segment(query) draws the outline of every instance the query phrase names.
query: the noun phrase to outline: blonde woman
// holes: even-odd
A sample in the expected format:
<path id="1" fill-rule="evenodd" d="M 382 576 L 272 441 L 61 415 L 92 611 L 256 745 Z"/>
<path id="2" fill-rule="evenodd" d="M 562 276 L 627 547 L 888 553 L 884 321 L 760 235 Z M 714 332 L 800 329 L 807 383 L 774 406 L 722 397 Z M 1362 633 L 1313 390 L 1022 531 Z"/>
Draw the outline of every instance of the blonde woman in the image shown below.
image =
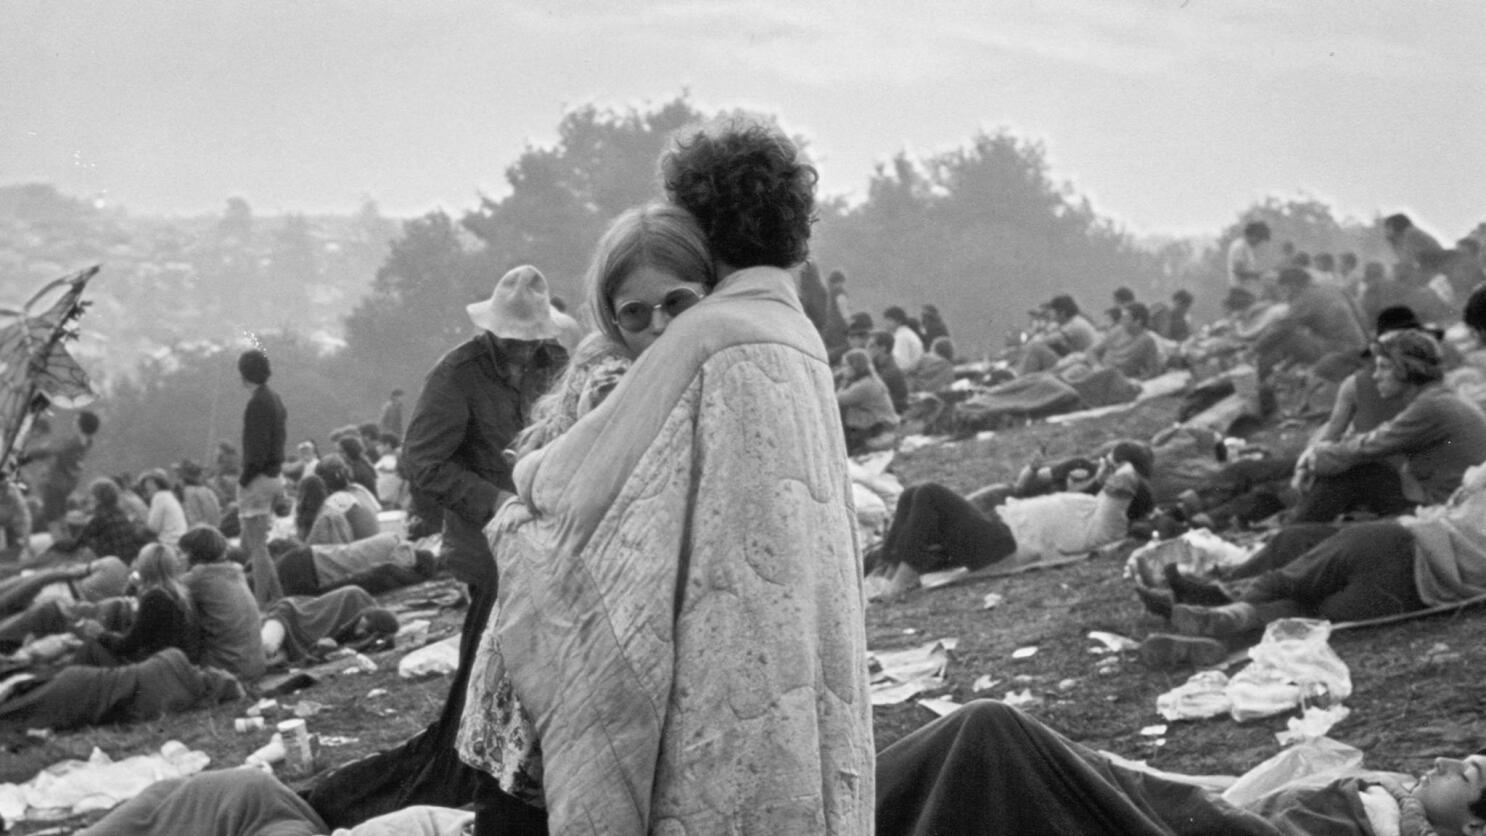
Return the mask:
<path id="1" fill-rule="evenodd" d="M 85 632 L 94 633 L 95 648 L 85 645 L 76 661 L 82 664 L 126 664 L 140 661 L 167 647 L 179 647 L 193 664 L 199 660 L 201 649 L 201 634 L 196 622 L 192 601 L 183 581 L 186 570 L 185 561 L 174 547 L 158 543 L 145 545 L 134 562 L 131 578 L 137 600 L 137 610 L 132 624 L 126 632 L 115 632 L 85 627 Z"/>

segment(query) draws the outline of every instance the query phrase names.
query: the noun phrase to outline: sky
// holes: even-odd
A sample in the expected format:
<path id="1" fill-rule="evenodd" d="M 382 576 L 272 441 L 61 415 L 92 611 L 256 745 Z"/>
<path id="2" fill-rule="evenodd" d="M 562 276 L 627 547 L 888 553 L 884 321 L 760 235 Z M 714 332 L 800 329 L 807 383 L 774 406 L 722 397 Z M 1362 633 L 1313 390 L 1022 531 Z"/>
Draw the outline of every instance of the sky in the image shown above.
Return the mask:
<path id="1" fill-rule="evenodd" d="M 701 111 L 743 107 L 774 114 L 792 134 L 807 137 L 826 194 L 860 198 L 876 165 L 900 151 L 927 156 L 966 144 L 976 132 L 1004 129 L 1044 144 L 1053 175 L 1090 199 L 1096 210 L 1138 235 L 1215 234 L 1265 195 L 1316 197 L 1347 218 L 1407 210 L 1423 228 L 1452 241 L 1486 218 L 1486 4 L 1478 0 L 1062 0 L 869 0 L 517 1 L 109 0 L 0 0 L 0 184 L 42 181 L 139 212 L 189 214 L 220 211 L 228 195 L 244 196 L 258 213 L 351 211 L 369 196 L 394 217 L 474 208 L 480 194 L 504 194 L 504 170 L 527 146 L 551 144 L 564 111 L 587 104 L 621 108 L 666 102 L 684 90 Z"/>

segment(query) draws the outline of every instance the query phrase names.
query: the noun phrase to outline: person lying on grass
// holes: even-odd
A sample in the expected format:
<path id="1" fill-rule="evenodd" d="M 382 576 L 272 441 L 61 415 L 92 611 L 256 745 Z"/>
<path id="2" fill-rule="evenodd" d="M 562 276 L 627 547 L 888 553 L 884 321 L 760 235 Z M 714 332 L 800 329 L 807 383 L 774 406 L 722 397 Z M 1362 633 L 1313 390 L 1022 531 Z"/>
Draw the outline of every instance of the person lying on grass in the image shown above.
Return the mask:
<path id="1" fill-rule="evenodd" d="M 1129 529 L 1128 510 L 1144 481 L 1140 463 L 1130 456 L 1130 450 L 1119 448 L 1101 459 L 1091 480 L 1102 486 L 1096 496 L 1074 490 L 1023 499 L 1007 499 L 1004 505 L 983 510 L 943 485 L 927 483 L 906 488 L 899 498 L 893 520 L 880 548 L 868 555 L 866 571 L 892 572 L 890 584 L 878 597 L 890 601 L 917 587 L 923 574 L 963 567 L 975 572 L 1009 560 L 1011 566 L 1087 552 L 1125 537 Z"/>
<path id="2" fill-rule="evenodd" d="M 1382 834 L 1453 836 L 1486 833 L 1486 755 L 1439 759 L 1423 776 L 1358 771 L 1312 787 L 1301 777 L 1240 807 L 1179 776 L 1156 775 L 1127 767 L 1066 738 L 1021 711 L 993 700 L 978 700 L 914 732 L 883 750 L 877 757 L 877 836 L 921 836 L 925 834 L 1018 834 L 1024 836 L 1079 833 L 1202 834 L 1285 834 L 1289 836 L 1375 836 Z"/>
<path id="3" fill-rule="evenodd" d="M 396 634 L 400 626 L 397 618 L 392 612 L 378 606 L 371 594 L 356 586 L 345 586 L 316 597 L 290 595 L 276 601 L 265 611 L 261 631 L 265 654 L 270 665 L 280 662 L 299 663 L 315 655 L 320 641 L 330 639 L 337 645 L 359 650 L 371 647 Z"/>
<path id="4" fill-rule="evenodd" d="M 1461 485 L 1448 502 L 1419 508 L 1411 515 L 1332 528 L 1334 533 L 1318 539 L 1326 527 L 1313 526 L 1284 532 L 1247 563 L 1274 567 L 1255 575 L 1243 590 L 1191 581 L 1174 572 L 1167 573 L 1174 586 L 1169 597 L 1149 590 L 1139 592 L 1150 610 L 1169 618 L 1175 634 L 1158 634 L 1147 638 L 1141 650 L 1148 662 L 1160 666 L 1215 663 L 1227 655 L 1230 644 L 1250 644 L 1268 622 L 1285 617 L 1318 617 L 1337 622 L 1367 620 L 1460 602 L 1486 594 L 1486 464 L 1479 464 L 1467 471 Z"/>
<path id="5" fill-rule="evenodd" d="M 1066 738 L 1020 710 L 992 700 L 977 700 L 923 727 L 883 750 L 876 758 L 875 831 L 880 836 L 1112 833 L 1220 836 L 1227 833 L 1254 836 L 1376 836 L 1385 832 L 1409 836 L 1462 836 L 1486 833 L 1486 755 L 1439 759 L 1421 776 L 1359 771 L 1313 787 L 1298 779 L 1239 807 L 1195 783 L 1129 768 Z M 204 836 L 312 836 L 332 830 L 296 793 L 272 776 L 247 767 L 159 781 L 114 810 L 79 836 L 145 836 L 162 833 L 190 833 Z M 424 836 L 455 836 L 468 832 L 474 813 L 437 807 L 410 807 L 335 833 L 350 836 L 415 832 Z"/>

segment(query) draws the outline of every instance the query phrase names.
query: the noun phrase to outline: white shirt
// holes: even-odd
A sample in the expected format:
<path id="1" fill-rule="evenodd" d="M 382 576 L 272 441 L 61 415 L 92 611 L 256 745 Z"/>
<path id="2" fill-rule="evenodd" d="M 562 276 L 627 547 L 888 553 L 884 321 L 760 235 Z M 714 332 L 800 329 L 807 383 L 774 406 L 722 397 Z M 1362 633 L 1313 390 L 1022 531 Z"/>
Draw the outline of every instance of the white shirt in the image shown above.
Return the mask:
<path id="1" fill-rule="evenodd" d="M 1227 256 L 1227 267 L 1228 279 L 1230 287 L 1242 286 L 1255 279 L 1246 279 L 1238 275 L 1239 270 L 1257 273 L 1261 272 L 1257 251 L 1244 236 L 1240 236 L 1229 245 Z"/>
<path id="2" fill-rule="evenodd" d="M 899 369 L 906 373 L 917 365 L 924 353 L 924 346 L 918 336 L 906 325 L 901 325 L 893 332 L 894 342 L 892 356 Z"/>
<path id="3" fill-rule="evenodd" d="M 177 545 L 179 538 L 188 530 L 183 508 L 172 492 L 168 490 L 157 490 L 151 498 L 146 524 L 150 531 L 154 532 L 158 541 L 163 544 L 173 547 Z"/>

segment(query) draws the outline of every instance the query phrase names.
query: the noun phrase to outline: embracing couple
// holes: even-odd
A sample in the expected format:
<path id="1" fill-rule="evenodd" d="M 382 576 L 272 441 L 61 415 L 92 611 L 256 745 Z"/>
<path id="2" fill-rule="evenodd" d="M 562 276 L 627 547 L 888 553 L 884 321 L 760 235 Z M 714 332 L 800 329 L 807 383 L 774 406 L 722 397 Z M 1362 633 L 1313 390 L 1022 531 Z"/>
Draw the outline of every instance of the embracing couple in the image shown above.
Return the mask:
<path id="1" fill-rule="evenodd" d="M 499 599 L 476 658 L 460 736 L 460 755 L 501 784 L 488 815 L 477 814 L 477 832 L 513 832 L 517 818 L 554 833 L 869 833 L 872 819 L 874 755 L 867 684 L 860 560 L 832 375 L 820 338 L 803 311 L 789 270 L 806 259 L 817 174 L 777 128 L 731 119 L 680 135 L 660 161 L 668 201 L 631 210 L 616 220 L 599 243 L 587 279 L 588 309 L 599 329 L 577 348 L 564 376 L 534 411 L 531 425 L 516 444 L 515 498 L 502 506 L 486 530 L 501 576 Z"/>

